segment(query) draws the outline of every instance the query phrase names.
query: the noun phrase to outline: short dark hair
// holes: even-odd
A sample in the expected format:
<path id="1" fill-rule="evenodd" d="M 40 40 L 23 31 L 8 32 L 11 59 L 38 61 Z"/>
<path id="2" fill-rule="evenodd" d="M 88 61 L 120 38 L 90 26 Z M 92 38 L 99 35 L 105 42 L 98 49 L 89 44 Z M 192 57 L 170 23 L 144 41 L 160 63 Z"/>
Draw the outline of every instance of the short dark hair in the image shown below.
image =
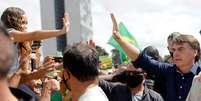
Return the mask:
<path id="1" fill-rule="evenodd" d="M 91 47 L 86 44 L 82 43 L 78 43 L 80 44 L 75 44 L 72 46 L 68 46 L 65 52 L 64 53 L 63 58 L 64 64 L 64 68 L 68 71 L 75 77 L 80 81 L 82 82 L 90 80 L 95 80 L 98 75 L 98 66 L 99 60 L 98 53 L 95 49 Z"/>
<path id="2" fill-rule="evenodd" d="M 200 44 L 198 40 L 191 35 L 185 35 L 183 34 L 177 37 L 173 40 L 173 43 L 178 44 L 184 43 L 188 43 L 189 44 L 192 49 L 193 47 L 193 49 L 198 51 L 197 56 L 195 58 L 195 62 L 197 62 L 200 58 Z"/>
<path id="3" fill-rule="evenodd" d="M 144 48 L 144 52 L 149 56 L 153 58 L 154 60 L 161 61 L 162 60 L 159 54 L 159 53 L 158 49 L 153 46 L 148 46 Z"/>
<path id="4" fill-rule="evenodd" d="M 8 8 L 3 12 L 1 17 L 1 21 L 4 23 L 5 27 L 10 28 L 15 28 L 13 29 L 17 30 L 21 31 L 22 29 L 21 25 L 22 23 L 23 16 L 25 13 L 21 8 L 15 7 L 10 7 Z"/>

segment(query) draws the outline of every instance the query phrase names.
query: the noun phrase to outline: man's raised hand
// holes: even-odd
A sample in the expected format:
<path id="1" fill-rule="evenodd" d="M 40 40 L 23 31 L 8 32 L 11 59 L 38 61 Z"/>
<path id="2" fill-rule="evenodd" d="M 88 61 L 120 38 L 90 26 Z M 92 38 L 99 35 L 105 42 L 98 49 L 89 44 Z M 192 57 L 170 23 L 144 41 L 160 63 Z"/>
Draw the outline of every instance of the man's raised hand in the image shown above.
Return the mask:
<path id="1" fill-rule="evenodd" d="M 121 37 L 119 32 L 118 25 L 116 21 L 115 17 L 113 13 L 109 14 L 111 15 L 111 17 L 113 25 L 113 36 L 115 39 L 116 40 L 120 39 Z"/>

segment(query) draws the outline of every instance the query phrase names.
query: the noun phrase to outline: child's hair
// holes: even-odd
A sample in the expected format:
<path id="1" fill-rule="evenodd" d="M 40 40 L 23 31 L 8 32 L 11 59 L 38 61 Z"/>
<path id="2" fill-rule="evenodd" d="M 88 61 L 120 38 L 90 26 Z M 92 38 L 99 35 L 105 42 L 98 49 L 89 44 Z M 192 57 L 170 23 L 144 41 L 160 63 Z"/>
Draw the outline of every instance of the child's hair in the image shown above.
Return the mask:
<path id="1" fill-rule="evenodd" d="M 5 27 L 10 28 L 14 28 L 16 30 L 22 31 L 23 29 L 21 25 L 23 22 L 22 23 L 23 16 L 25 13 L 21 8 L 15 7 L 10 7 L 6 9 L 3 13 L 1 17 L 1 21 L 4 23 Z"/>

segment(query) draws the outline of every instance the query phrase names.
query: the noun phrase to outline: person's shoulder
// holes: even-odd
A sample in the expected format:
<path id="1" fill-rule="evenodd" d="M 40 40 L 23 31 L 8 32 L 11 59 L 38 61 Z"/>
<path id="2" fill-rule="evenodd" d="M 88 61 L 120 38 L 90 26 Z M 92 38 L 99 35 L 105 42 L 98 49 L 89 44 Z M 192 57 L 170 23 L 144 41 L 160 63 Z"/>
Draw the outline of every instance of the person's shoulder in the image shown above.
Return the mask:
<path id="1" fill-rule="evenodd" d="M 116 95 L 123 94 L 129 94 L 130 92 L 130 90 L 126 84 L 119 83 L 115 83 L 113 88 L 111 90 L 112 95 L 113 94 L 118 94 Z"/>
<path id="2" fill-rule="evenodd" d="M 160 96 L 160 94 L 155 91 L 151 89 L 146 88 L 148 89 L 148 93 L 153 96 Z"/>
<path id="3" fill-rule="evenodd" d="M 154 100 L 155 101 L 164 101 L 161 95 L 155 91 L 151 89 L 145 88 L 147 91 L 147 92 L 152 100 L 153 98 Z"/>
<path id="4" fill-rule="evenodd" d="M 198 75 L 196 75 L 193 80 L 193 83 L 197 83 L 201 84 L 201 77 Z"/>
<path id="5" fill-rule="evenodd" d="M 107 97 L 101 88 L 97 86 L 90 88 L 86 90 L 86 92 L 82 95 L 81 96 L 78 101 L 109 101 Z"/>
<path id="6" fill-rule="evenodd" d="M 114 84 L 114 88 L 123 89 L 128 89 L 127 85 L 125 84 L 123 84 L 119 82 L 115 83 Z"/>
<path id="7" fill-rule="evenodd" d="M 103 88 L 110 87 L 113 85 L 109 82 L 105 80 L 101 79 L 99 81 L 99 87 Z"/>

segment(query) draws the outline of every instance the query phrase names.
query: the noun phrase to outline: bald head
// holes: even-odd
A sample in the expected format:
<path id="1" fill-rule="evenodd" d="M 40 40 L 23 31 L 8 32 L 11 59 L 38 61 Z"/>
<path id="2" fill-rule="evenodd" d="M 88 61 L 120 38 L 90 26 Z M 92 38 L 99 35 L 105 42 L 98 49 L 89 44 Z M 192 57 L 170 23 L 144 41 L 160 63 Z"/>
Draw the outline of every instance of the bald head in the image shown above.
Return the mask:
<path id="1" fill-rule="evenodd" d="M 0 79 L 6 77 L 11 66 L 12 66 L 14 55 L 14 51 L 13 44 L 10 39 L 5 29 L 1 24 L 0 27 Z"/>

